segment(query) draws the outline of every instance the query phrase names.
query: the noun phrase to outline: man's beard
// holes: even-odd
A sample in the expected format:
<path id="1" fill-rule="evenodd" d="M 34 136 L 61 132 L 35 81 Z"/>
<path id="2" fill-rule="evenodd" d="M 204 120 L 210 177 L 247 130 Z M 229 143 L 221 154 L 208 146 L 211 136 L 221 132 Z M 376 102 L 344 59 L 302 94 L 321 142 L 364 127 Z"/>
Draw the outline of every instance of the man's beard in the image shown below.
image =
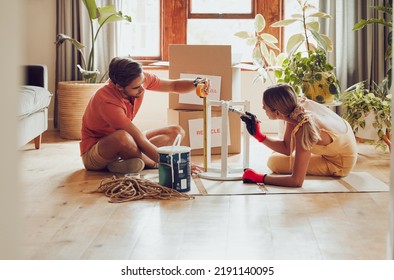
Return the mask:
<path id="1" fill-rule="evenodd" d="M 138 94 L 134 96 L 135 95 L 131 95 L 127 94 L 127 93 L 124 87 L 122 90 L 122 92 L 125 96 L 133 98 L 137 98 L 141 97 L 141 96 L 143 92 L 141 92 Z"/>

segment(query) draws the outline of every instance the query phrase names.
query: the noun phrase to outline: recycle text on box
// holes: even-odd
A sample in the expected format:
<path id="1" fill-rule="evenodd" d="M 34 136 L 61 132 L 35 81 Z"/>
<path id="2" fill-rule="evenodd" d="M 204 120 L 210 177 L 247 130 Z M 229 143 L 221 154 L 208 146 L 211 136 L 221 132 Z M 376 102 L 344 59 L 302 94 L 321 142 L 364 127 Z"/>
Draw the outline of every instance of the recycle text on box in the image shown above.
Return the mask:
<path id="1" fill-rule="evenodd" d="M 199 149 L 203 148 L 203 138 L 204 134 L 203 129 L 203 119 L 202 118 L 198 119 L 192 119 L 188 121 L 189 127 L 190 149 Z M 222 134 L 221 130 L 222 117 L 211 117 L 211 147 L 220 147 L 222 144 L 221 139 L 222 141 Z M 228 125 L 227 130 L 227 141 L 228 145 L 231 145 L 230 132 L 230 128 Z"/>

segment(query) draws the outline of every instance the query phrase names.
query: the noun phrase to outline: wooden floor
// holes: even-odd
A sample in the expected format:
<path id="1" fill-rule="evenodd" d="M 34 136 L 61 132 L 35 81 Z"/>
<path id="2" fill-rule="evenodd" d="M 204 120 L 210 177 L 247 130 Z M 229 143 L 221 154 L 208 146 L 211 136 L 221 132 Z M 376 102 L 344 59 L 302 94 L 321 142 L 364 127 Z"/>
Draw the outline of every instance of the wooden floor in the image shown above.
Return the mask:
<path id="1" fill-rule="evenodd" d="M 96 189 L 102 179 L 111 177 L 110 172 L 85 172 L 79 156 L 79 142 L 61 139 L 56 132 L 51 131 L 44 134 L 41 149 L 35 151 L 33 142 L 28 144 L 21 150 L 20 176 L 23 189 L 25 228 L 23 258 L 28 259 L 172 259 L 313 259 L 385 259 L 388 222 L 389 192 L 365 193 L 335 193 L 213 196 L 200 196 L 188 201 L 169 201 L 145 200 L 116 204 L 108 203 L 108 198 L 100 194 L 89 194 L 85 191 Z M 359 159 L 355 170 L 368 172 L 388 184 L 389 180 L 389 154 L 376 150 L 371 146 L 359 143 Z M 268 151 L 256 152 L 252 148 L 251 166 L 259 170 Z M 195 163 L 201 162 L 201 157 L 192 157 Z"/>

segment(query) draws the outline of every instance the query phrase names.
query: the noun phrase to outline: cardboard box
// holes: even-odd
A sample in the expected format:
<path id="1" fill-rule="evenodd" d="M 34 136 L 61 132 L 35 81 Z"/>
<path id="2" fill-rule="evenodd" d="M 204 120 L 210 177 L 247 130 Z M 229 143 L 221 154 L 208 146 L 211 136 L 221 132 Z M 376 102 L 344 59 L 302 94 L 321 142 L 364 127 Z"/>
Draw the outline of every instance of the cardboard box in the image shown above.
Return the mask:
<path id="1" fill-rule="evenodd" d="M 227 100 L 240 101 L 241 91 L 241 69 L 236 66 L 237 62 L 234 54 L 232 54 L 230 45 L 178 45 L 174 44 L 169 46 L 169 79 L 188 78 L 196 79 L 196 77 L 207 78 L 211 79 L 211 90 L 207 98 L 211 100 Z M 171 93 L 169 95 L 169 108 L 179 110 L 203 110 L 202 99 L 198 97 L 194 91 L 182 95 Z M 220 107 L 212 107 L 214 111 L 220 110 Z"/>
<path id="2" fill-rule="evenodd" d="M 176 124 L 181 126 L 185 131 L 185 136 L 181 143 L 182 146 L 187 146 L 192 148 L 191 155 L 203 155 L 203 111 L 195 110 L 178 110 L 168 109 L 168 124 L 172 125 Z M 241 121 L 238 115 L 234 114 L 229 114 L 229 123 L 228 154 L 237 154 L 241 152 Z M 221 140 L 218 144 L 218 140 L 214 139 L 221 139 L 221 112 L 212 110 L 211 135 L 212 144 L 211 153 L 213 155 L 221 154 Z M 199 146 L 202 148 L 194 148 Z M 198 126 L 201 121 L 201 126 Z M 217 147 L 214 147 L 216 142 Z M 219 120 L 219 122 L 213 120 Z"/>

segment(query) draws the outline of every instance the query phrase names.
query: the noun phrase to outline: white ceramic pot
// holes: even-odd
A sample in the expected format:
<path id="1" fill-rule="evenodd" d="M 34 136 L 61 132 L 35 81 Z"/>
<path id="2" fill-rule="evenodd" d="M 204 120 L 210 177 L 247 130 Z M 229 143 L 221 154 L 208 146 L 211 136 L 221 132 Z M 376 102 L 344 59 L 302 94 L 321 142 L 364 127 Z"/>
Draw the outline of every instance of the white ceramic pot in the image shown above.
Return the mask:
<path id="1" fill-rule="evenodd" d="M 355 133 L 355 136 L 362 139 L 371 140 L 379 140 L 378 129 L 373 126 L 373 124 L 375 121 L 375 114 L 374 112 L 370 112 L 365 116 L 360 117 L 365 119 L 365 128 L 358 127 L 358 129 Z"/>

